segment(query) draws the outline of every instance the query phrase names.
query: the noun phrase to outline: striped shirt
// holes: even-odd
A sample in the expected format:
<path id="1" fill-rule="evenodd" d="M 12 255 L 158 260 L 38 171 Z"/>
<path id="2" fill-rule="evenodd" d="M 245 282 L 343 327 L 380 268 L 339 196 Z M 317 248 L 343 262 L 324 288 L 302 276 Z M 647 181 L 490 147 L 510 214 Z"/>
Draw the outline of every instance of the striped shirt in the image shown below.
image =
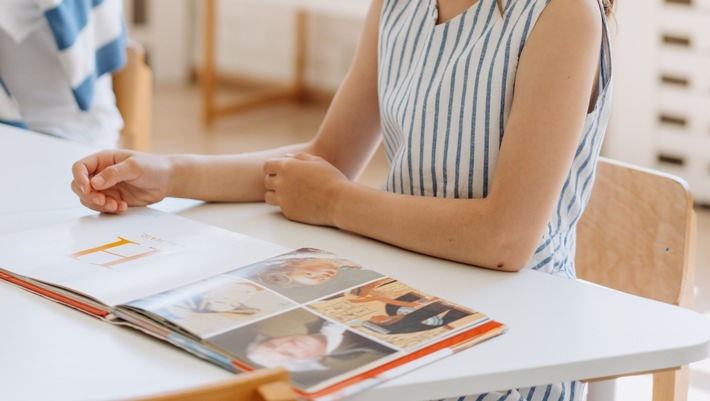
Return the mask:
<path id="1" fill-rule="evenodd" d="M 457 198 L 483 198 L 487 196 L 504 134 L 504 127 L 510 111 L 518 62 L 525 43 L 548 0 L 505 0 L 503 16 L 494 0 L 480 0 L 466 11 L 447 22 L 437 25 L 436 0 L 386 0 L 381 11 L 380 28 L 378 86 L 384 146 L 391 168 L 382 189 L 398 193 L 425 196 Z M 574 274 L 575 225 L 590 195 L 596 163 L 609 116 L 611 79 L 611 59 L 609 39 L 604 19 L 604 31 L 600 54 L 599 94 L 593 111 L 587 115 L 573 162 L 553 213 L 537 249 L 527 267 L 572 278 Z"/>
<path id="2" fill-rule="evenodd" d="M 67 101 L 76 104 L 60 110 L 46 110 L 47 113 L 77 111 L 75 118 L 79 120 L 92 108 L 97 82 L 99 78 L 120 68 L 125 63 L 125 32 L 121 0 L 35 0 L 31 2 L 12 3 L 11 15 L 23 17 L 21 22 L 5 19 L 0 20 L 7 34 L 2 55 L 17 58 L 0 64 L 8 69 L 0 68 L 0 123 L 41 130 L 42 124 L 37 127 L 32 126 L 33 121 L 24 121 L 25 115 L 35 115 L 33 96 L 13 96 L 10 83 L 21 91 L 35 83 L 28 71 L 38 74 L 36 81 L 41 81 L 47 74 L 57 81 L 56 88 L 66 88 Z M 64 90 L 61 95 L 53 93 L 38 99 L 37 107 L 52 107 L 51 99 L 64 101 Z M 93 126 L 86 131 L 96 131 L 97 127 L 90 118 L 83 118 Z M 101 117 L 106 119 L 105 110 L 98 110 Z M 49 54 L 34 57 L 31 52 Z M 3 74 L 15 81 L 3 81 Z M 22 67 L 21 63 L 41 64 Z M 20 78 L 31 82 L 20 82 Z M 110 91 L 110 78 L 107 85 Z M 71 124 L 73 130 L 77 124 Z"/>

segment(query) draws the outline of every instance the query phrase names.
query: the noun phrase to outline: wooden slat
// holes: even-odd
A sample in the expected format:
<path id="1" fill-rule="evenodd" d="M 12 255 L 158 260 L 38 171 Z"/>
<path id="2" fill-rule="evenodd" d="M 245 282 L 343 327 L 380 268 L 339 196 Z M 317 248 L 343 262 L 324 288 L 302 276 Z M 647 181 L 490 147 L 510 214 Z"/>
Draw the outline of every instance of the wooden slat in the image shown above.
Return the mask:
<path id="1" fill-rule="evenodd" d="M 212 385 L 181 391 L 132 400 L 133 401 L 296 401 L 296 394 L 289 386 L 289 374 L 285 369 L 276 368 L 274 369 L 264 369 L 237 375 L 232 379 Z"/>
<path id="2" fill-rule="evenodd" d="M 214 105 L 216 73 L 215 59 L 216 21 L 216 7 L 215 0 L 204 0 L 203 39 L 203 62 L 200 77 L 203 122 L 207 127 L 213 123 L 215 106 Z"/>
<path id="3" fill-rule="evenodd" d="M 577 244 L 576 267 L 578 277 L 599 284 L 632 294 L 680 306 L 684 294 L 693 289 L 687 279 L 690 275 L 689 256 L 692 237 L 691 229 L 693 220 L 692 199 L 684 183 L 668 175 L 625 165 L 607 160 L 600 160 L 597 170 L 597 176 L 590 201 L 577 227 Z"/>
<path id="4" fill-rule="evenodd" d="M 240 112 L 258 106 L 283 100 L 304 101 L 306 97 L 305 78 L 305 69 L 307 62 L 307 30 L 308 16 L 306 10 L 302 8 L 296 8 L 294 16 L 294 32 L 293 39 L 294 43 L 293 76 L 292 83 L 288 86 L 271 85 L 247 94 L 243 98 L 230 102 L 224 102 L 220 104 L 216 101 L 217 84 L 219 80 L 216 59 L 216 43 L 217 5 L 214 0 L 204 0 L 203 40 L 203 63 L 199 75 L 201 89 L 203 122 L 206 126 L 210 126 L 218 116 Z"/>
<path id="5" fill-rule="evenodd" d="M 152 126 L 152 71 L 145 63 L 145 52 L 141 45 L 133 41 L 129 41 L 126 49 L 127 61 L 123 69 L 113 74 L 112 78 L 117 107 L 124 121 L 124 127 L 121 132 L 120 147 L 141 151 L 149 151 L 151 146 Z"/>

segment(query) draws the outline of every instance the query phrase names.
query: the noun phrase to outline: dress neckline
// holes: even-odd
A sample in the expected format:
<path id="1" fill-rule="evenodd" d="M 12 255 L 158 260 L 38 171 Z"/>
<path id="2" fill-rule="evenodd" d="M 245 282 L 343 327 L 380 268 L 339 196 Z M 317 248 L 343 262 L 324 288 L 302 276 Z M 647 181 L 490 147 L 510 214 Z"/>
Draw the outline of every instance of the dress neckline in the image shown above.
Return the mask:
<path id="1" fill-rule="evenodd" d="M 447 20 L 446 21 L 438 22 L 439 15 L 438 6 L 438 2 L 441 0 L 430 0 L 433 11 L 433 19 L 434 27 L 438 28 L 455 23 L 464 18 L 467 13 L 480 5 L 484 0 L 477 0 L 469 7 Z"/>

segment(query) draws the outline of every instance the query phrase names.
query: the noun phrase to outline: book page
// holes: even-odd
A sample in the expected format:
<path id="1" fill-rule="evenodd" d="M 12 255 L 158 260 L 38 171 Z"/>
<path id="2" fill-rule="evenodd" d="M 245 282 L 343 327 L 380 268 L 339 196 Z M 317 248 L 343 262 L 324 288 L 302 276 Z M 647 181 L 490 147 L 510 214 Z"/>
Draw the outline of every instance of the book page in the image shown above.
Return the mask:
<path id="1" fill-rule="evenodd" d="M 351 261 L 340 258 L 331 253 L 311 248 L 304 248 L 234 269 L 213 277 L 127 303 L 123 307 L 142 310 L 181 327 L 200 338 L 206 339 L 254 321 L 299 307 L 304 303 L 331 295 L 382 277 L 380 273 L 365 269 Z"/>
<path id="2" fill-rule="evenodd" d="M 10 272 L 71 289 L 85 294 L 109 306 L 114 306 L 211 277 L 285 252 L 287 248 L 171 214 L 147 208 L 132 208 L 123 215 L 95 214 L 59 224 L 23 231 L 0 238 L 0 268 Z"/>
<path id="3" fill-rule="evenodd" d="M 388 363 L 400 366 L 398 359 L 414 352 L 421 352 L 423 357 L 450 346 L 448 344 L 428 351 L 426 347 L 490 320 L 483 314 L 417 290 L 397 280 L 389 278 L 326 251 L 304 248 L 238 268 L 205 280 L 136 301 L 121 307 L 121 311 L 139 309 L 186 330 L 198 343 L 191 343 L 186 337 L 181 340 L 195 349 L 204 346 L 211 350 L 202 356 L 217 363 L 212 351 L 231 358 L 248 370 L 279 366 L 288 368 L 294 385 L 307 392 L 322 390 L 344 378 L 357 376 Z M 453 348 L 475 337 L 471 335 L 460 341 L 450 341 Z"/>

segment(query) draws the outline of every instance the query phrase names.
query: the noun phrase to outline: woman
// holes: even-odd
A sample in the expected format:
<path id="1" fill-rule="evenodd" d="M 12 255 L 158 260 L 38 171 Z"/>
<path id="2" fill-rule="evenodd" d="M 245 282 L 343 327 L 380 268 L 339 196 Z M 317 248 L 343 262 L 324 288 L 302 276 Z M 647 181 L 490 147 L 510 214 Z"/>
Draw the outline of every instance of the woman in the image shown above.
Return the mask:
<path id="1" fill-rule="evenodd" d="M 605 17 L 612 5 L 594 0 L 374 0 L 371 5 L 353 65 L 336 96 L 317 135 L 311 142 L 257 153 L 232 156 L 154 156 L 124 152 L 99 153 L 75 163 L 73 188 L 87 207 L 104 212 L 122 212 L 130 205 L 145 205 L 171 195 L 217 201 L 265 201 L 280 208 L 287 218 L 310 224 L 334 226 L 421 253 L 491 269 L 516 271 L 526 267 L 574 278 L 575 226 L 590 194 L 597 159 L 608 118 L 611 83 L 611 57 Z M 577 400 L 583 395 L 579 383 L 571 382 L 471 397 L 478 400 Z M 390 165 L 389 175 L 380 192 L 353 182 L 383 138 Z"/>

